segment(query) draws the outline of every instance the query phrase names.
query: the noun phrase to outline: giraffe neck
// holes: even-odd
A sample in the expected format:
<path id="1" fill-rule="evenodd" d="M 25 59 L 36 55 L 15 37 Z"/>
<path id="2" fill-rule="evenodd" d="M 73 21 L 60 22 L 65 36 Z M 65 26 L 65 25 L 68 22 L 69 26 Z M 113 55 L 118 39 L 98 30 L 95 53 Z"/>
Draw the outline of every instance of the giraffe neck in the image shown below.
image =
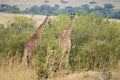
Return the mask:
<path id="1" fill-rule="evenodd" d="M 73 28 L 74 22 L 73 18 L 70 22 L 69 26 L 66 28 L 63 34 L 64 35 L 67 37 L 69 37 L 71 34 Z"/>
<path id="2" fill-rule="evenodd" d="M 70 22 L 70 23 L 67 29 L 70 31 L 72 31 L 74 25 L 74 21 L 73 18 Z"/>
<path id="3" fill-rule="evenodd" d="M 49 16 L 47 16 L 43 22 L 38 28 L 36 31 L 36 33 L 39 33 L 37 34 L 42 33 L 43 29 L 44 31 L 45 26 L 48 21 Z"/>

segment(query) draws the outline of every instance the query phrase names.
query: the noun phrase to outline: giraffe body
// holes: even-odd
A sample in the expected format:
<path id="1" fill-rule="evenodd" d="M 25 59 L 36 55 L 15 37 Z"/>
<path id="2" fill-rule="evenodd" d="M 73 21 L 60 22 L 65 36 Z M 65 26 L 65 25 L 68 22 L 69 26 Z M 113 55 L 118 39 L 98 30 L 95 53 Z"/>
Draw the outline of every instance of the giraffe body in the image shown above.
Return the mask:
<path id="1" fill-rule="evenodd" d="M 48 15 L 43 22 L 37 29 L 33 35 L 32 34 L 32 38 L 31 36 L 25 44 L 24 53 L 23 62 L 27 63 L 26 64 L 30 63 L 32 58 L 35 54 L 36 53 L 37 45 L 38 41 L 41 39 L 43 30 L 44 30 L 46 23 L 48 23 L 49 19 L 49 15 Z"/>
<path id="2" fill-rule="evenodd" d="M 59 44 L 61 47 L 61 52 L 59 58 L 60 58 L 59 61 L 60 59 L 59 68 L 64 67 L 62 68 L 67 68 L 68 67 L 69 59 L 69 55 L 71 48 L 71 42 L 70 37 L 74 23 L 75 15 L 71 15 L 70 18 L 71 21 L 70 22 L 69 26 L 65 29 L 63 33 L 58 39 Z"/>

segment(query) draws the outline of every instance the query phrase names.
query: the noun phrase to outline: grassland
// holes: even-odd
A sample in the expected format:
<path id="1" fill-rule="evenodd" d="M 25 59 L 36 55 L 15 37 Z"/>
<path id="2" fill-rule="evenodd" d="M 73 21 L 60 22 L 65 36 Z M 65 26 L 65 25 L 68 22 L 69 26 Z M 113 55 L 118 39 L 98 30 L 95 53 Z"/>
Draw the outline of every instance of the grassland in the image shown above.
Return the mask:
<path id="1" fill-rule="evenodd" d="M 4 68 L 6 67 L 1 67 L 0 70 L 0 80 L 37 80 L 36 70 L 35 72 L 35 70 L 27 69 L 26 67 L 26 69 L 16 66 L 13 67 L 15 68 L 8 67 Z"/>
<path id="2" fill-rule="evenodd" d="M 41 24 L 41 23 L 44 19 L 46 16 L 44 15 L 33 15 L 27 14 L 29 15 L 25 14 L 14 14 L 4 13 L 0 13 L 0 24 L 2 24 L 6 26 L 10 23 L 15 16 L 22 16 L 26 17 L 31 18 L 34 20 L 35 20 L 36 24 L 35 25 L 36 27 L 40 26 L 38 25 Z M 52 19 L 54 16 L 51 16 Z"/>
<path id="3" fill-rule="evenodd" d="M 0 80 L 37 80 L 38 79 L 38 77 L 36 73 L 38 72 L 34 68 L 32 69 L 25 68 L 18 65 L 18 66 L 15 65 L 15 66 L 9 66 L 9 65 L 5 66 L 4 65 L 0 67 Z M 78 72 L 78 73 L 72 73 L 72 72 L 66 75 L 59 75 L 59 76 L 51 79 L 47 79 L 47 80 L 100 80 L 98 78 L 99 75 L 101 75 L 101 73 L 96 71 L 88 71 L 88 72 Z M 90 31 L 91 32 L 93 29 L 96 29 L 96 28 L 99 30 L 99 28 L 101 28 L 101 27 L 99 27 L 100 26 L 94 27 L 94 24 L 95 24 L 95 26 L 96 26 L 96 24 L 93 22 L 94 21 L 94 18 L 93 17 L 91 19 L 93 18 L 93 21 L 92 20 L 90 20 L 91 22 L 88 23 L 89 20 L 89 17 L 86 16 L 86 18 L 81 16 L 80 19 L 79 18 L 76 26 L 78 26 L 78 28 L 75 29 L 75 32 L 80 31 L 80 32 L 78 32 L 79 34 L 75 34 L 76 35 L 82 34 L 80 32 L 84 31 L 84 29 L 82 28 L 87 27 L 86 29 L 88 28 L 88 30 L 85 31 L 85 34 L 82 37 L 79 37 L 82 38 L 84 41 L 86 38 L 90 36 L 88 36 Z M 34 15 L 32 16 L 32 15 L 24 15 L 24 14 L 7 14 L 7 13 L 0 13 L 0 18 L 2 19 L 0 20 L 0 24 L 5 24 L 6 25 L 6 23 L 8 23 L 9 21 L 12 20 L 14 16 L 23 16 L 34 19 L 36 21 L 36 26 L 39 25 L 44 20 L 45 16 L 42 15 Z M 108 36 L 106 34 L 115 33 L 117 31 L 117 29 L 120 29 L 118 28 L 119 27 L 119 25 L 113 23 L 113 25 L 112 26 L 109 23 L 105 23 L 103 22 L 103 24 L 101 22 L 100 25 L 102 25 L 103 26 L 103 29 L 104 31 L 109 32 L 110 31 L 110 33 L 105 33 L 105 34 L 103 34 L 104 35 L 103 37 L 102 40 L 106 37 L 106 38 L 108 37 L 109 38 L 109 35 Z M 98 43 L 97 44 L 95 43 L 95 45 L 98 45 L 94 47 L 94 43 L 91 44 L 87 44 L 88 45 L 88 47 L 84 46 L 85 48 L 84 49 L 86 49 L 86 51 L 88 51 L 88 52 L 91 51 L 92 54 L 92 49 L 93 49 L 94 52 L 96 50 L 97 51 L 96 48 L 97 46 L 99 46 L 99 44 L 102 45 L 102 47 L 100 47 L 100 51 L 104 48 L 106 49 L 105 51 L 109 49 L 110 50 L 112 51 L 111 49 L 109 49 L 109 46 L 108 49 L 104 47 L 104 44 L 103 45 L 104 41 L 101 41 L 101 43 L 98 44 Z M 54 32 L 54 34 L 57 34 L 55 32 L 59 32 L 61 27 L 57 27 L 58 29 L 55 31 L 54 27 L 56 27 L 56 26 L 64 26 L 65 24 L 59 24 L 59 21 L 58 22 L 56 21 L 56 22 L 54 22 L 54 26 L 53 27 L 51 27 L 51 32 L 49 32 L 50 30 L 48 32 L 45 33 L 46 35 L 51 33 Z M 116 68 L 115 70 L 111 70 L 112 74 L 114 77 L 117 77 L 117 79 L 113 79 L 113 80 L 119 80 L 120 79 L 120 72 L 119 72 L 120 71 L 120 64 L 118 68 Z M 60 19 L 62 19 L 61 22 L 62 23 L 67 20 L 64 19 L 65 18 L 65 16 L 62 17 L 63 16 L 59 17 Z M 112 45 L 116 47 L 116 44 L 117 44 L 119 45 L 117 42 L 116 44 L 113 44 L 114 42 L 110 42 L 111 44 L 112 49 L 115 47 L 112 47 Z M 96 37 L 98 37 L 100 35 L 101 36 L 101 34 L 99 34 L 96 32 L 96 34 L 97 36 Z M 119 20 L 113 20 L 113 19 L 110 19 L 110 21 L 118 21 L 119 22 Z M 119 39 L 119 36 L 117 36 L 117 40 Z M 48 26 L 47 28 L 49 28 L 47 29 L 46 32 L 47 30 L 50 29 Z M 105 45 L 109 45 L 110 46 L 109 43 L 108 44 L 105 44 Z M 112 37 L 112 34 L 110 35 L 110 37 Z M 48 36 L 43 36 L 49 38 Z M 94 24 L 91 25 L 91 23 L 94 23 Z M 79 29 L 79 27 L 81 27 L 81 29 Z M 115 35 L 113 35 L 113 39 Z M 73 40 L 77 40 L 77 38 Z M 117 52 L 119 48 L 117 48 Z M 117 27 L 115 26 L 114 25 L 117 25 Z M 79 22 L 82 22 L 79 24 Z M 90 25 L 87 25 L 87 24 L 90 24 Z M 85 35 L 87 34 L 87 37 Z M 52 37 L 51 35 L 48 35 Z M 116 40 L 116 37 L 115 37 L 115 40 Z M 0 57 L 0 60 L 2 61 Z M 97 25 L 99 25 L 98 23 Z M 106 27 L 105 29 L 104 27 Z M 105 39 L 105 40 L 107 40 L 107 39 Z M 17 40 L 15 42 L 17 42 Z M 93 48 L 91 48 L 92 46 Z M 51 74 L 50 72 L 49 74 Z M 107 25 L 107 26 L 104 26 Z M 105 30 L 108 30 L 108 31 Z M 87 31 L 88 31 L 88 34 Z M 18 35 L 17 35 L 18 38 Z M 75 36 L 73 37 L 74 38 Z M 85 36 L 85 39 L 84 36 Z M 104 53 L 104 50 L 103 50 Z M 96 52 L 99 53 L 99 52 Z M 104 24 L 106 24 L 104 25 Z M 80 26 L 80 25 L 82 25 Z M 83 26 L 85 26 L 83 27 Z M 89 27 L 89 26 L 91 26 Z M 109 27 L 109 26 L 111 26 Z M 92 27 L 90 28 L 90 27 Z M 101 32 L 101 30 L 100 31 Z M 114 31 L 114 30 L 116 30 Z M 118 33 L 119 34 L 119 32 Z M 53 37 L 55 37 L 53 36 Z M 98 39 L 100 39 L 98 38 Z M 100 40 L 98 42 L 100 41 Z M 51 44 L 53 44 L 51 43 Z M 93 55 L 93 56 L 95 56 Z M 79 57 L 81 57 L 79 56 Z M 111 57 L 113 57 L 111 56 Z M 98 57 L 98 58 L 100 58 Z M 76 63 L 76 64 L 78 64 Z M 80 65 L 80 66 L 82 66 Z M 91 17 L 91 16 L 90 16 Z M 96 19 L 96 18 L 95 18 Z M 87 23 L 87 24 L 86 23 Z M 109 24 L 109 25 L 108 24 Z M 98 27 L 98 28 L 97 27 Z M 79 30 L 78 29 L 79 29 Z M 83 30 L 82 29 L 83 29 Z M 113 31 L 112 30 L 113 30 Z M 93 31 L 94 32 L 94 31 Z M 117 34 L 116 34 L 117 35 Z M 90 35 L 91 36 L 91 35 Z M 78 36 L 77 36 L 78 37 Z M 105 36 L 105 37 L 104 37 Z M 14 38 L 14 37 L 13 37 Z M 94 38 L 94 37 L 93 37 Z M 20 38 L 21 39 L 21 38 Z M 107 41 L 106 41 L 107 42 Z M 107 47 L 107 46 L 106 46 Z M 102 47 L 103 47 L 103 48 Z M 83 48 L 82 48 L 83 49 Z M 99 50 L 98 50 L 99 51 Z M 76 57 L 77 58 L 77 57 Z M 119 62 L 120 63 L 120 62 Z M 44 80 L 45 80 L 45 79 Z"/>
<path id="4" fill-rule="evenodd" d="M 6 24 L 9 24 L 12 19 L 16 16 L 22 16 L 26 17 L 31 18 L 34 20 L 35 20 L 36 24 L 35 25 L 36 27 L 40 26 L 38 25 L 41 24 L 45 17 L 45 15 L 37 15 L 23 14 L 16 14 L 4 13 L 0 13 L 0 24 L 2 24 L 6 26 L 8 25 Z M 116 19 L 109 19 L 109 21 L 111 21 L 120 22 L 120 20 Z M 56 16 L 53 16 L 50 18 L 54 18 Z"/>
<path id="5" fill-rule="evenodd" d="M 60 5 L 61 8 L 63 8 L 67 6 L 71 6 L 75 7 L 76 6 L 80 6 L 84 4 L 89 4 L 90 1 L 96 1 L 97 3 L 98 4 L 90 5 L 92 7 L 97 5 L 102 6 L 104 5 L 102 4 L 109 3 L 110 3 L 114 5 L 116 9 L 120 9 L 120 5 L 118 4 L 120 4 L 120 0 L 68 0 L 68 3 L 66 4 L 61 3 L 60 0 L 50 0 L 50 2 L 48 3 L 44 3 L 44 0 L 0 0 L 0 4 L 7 4 L 12 5 L 16 5 L 22 10 L 26 9 L 24 8 L 29 8 L 34 5 L 35 5 L 39 6 L 44 4 L 53 6 L 57 4 Z"/>
<path id="6" fill-rule="evenodd" d="M 38 80 L 38 77 L 35 70 L 33 69 L 21 68 L 23 67 L 17 66 L 12 67 L 14 68 L 8 67 L 4 68 L 6 67 L 1 67 L 0 70 L 0 80 Z M 72 73 L 68 75 L 61 75 L 57 77 L 46 79 L 49 80 L 99 80 L 100 75 L 101 77 L 101 72 L 93 71 L 89 71 L 87 72 L 73 73 Z M 118 70 L 117 72 L 115 71 L 113 72 L 112 73 L 113 77 L 114 75 L 113 79 L 110 80 L 120 80 L 120 73 Z M 47 80 L 45 79 L 40 79 L 43 80 Z"/>

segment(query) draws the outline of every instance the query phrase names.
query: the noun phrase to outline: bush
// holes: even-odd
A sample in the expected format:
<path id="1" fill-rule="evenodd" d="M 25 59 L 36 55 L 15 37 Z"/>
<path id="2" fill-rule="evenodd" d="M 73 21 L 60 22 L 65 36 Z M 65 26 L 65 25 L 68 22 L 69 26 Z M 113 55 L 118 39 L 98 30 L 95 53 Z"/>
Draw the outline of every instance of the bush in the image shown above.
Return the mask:
<path id="1" fill-rule="evenodd" d="M 72 48 L 70 58 L 70 63 L 73 70 L 97 70 L 106 69 L 110 69 L 116 66 L 119 58 L 117 57 L 120 55 L 119 50 L 120 50 L 119 41 L 120 28 L 119 24 L 112 22 L 107 21 L 109 20 L 104 20 L 101 18 L 96 17 L 94 14 L 91 14 L 87 16 L 82 15 L 78 16 L 77 17 L 76 24 L 75 24 L 71 38 L 72 40 Z"/>
<path id="2" fill-rule="evenodd" d="M 34 31 L 34 26 L 35 22 L 31 19 L 29 19 L 25 17 L 15 17 L 13 21 L 16 21 L 12 23 L 13 24 L 9 26 L 6 28 L 2 28 L 1 26 L 0 33 L 0 38 L 1 36 L 0 41 L 0 54 L 4 54 L 3 55 L 10 53 L 10 55 L 14 55 L 13 56 L 15 55 L 17 50 L 22 54 L 23 52 L 23 50 L 25 42 L 30 36 L 33 32 L 30 31 Z"/>
<path id="3" fill-rule="evenodd" d="M 111 68 L 115 68 L 119 59 L 120 53 L 119 54 L 120 48 L 119 43 L 120 25 L 114 22 L 110 22 L 107 20 L 103 20 L 103 18 L 95 16 L 93 13 L 89 15 L 81 14 L 78 13 L 71 37 L 72 45 L 71 52 L 69 58 L 69 63 L 71 67 L 71 70 L 75 71 L 88 70 L 110 70 Z M 54 75 L 54 77 L 56 73 L 56 69 L 57 65 L 55 63 L 53 66 L 54 61 L 56 61 L 61 49 L 60 48 L 57 42 L 58 37 L 62 34 L 62 33 L 66 26 L 67 27 L 69 23 L 69 19 L 67 15 L 60 15 L 56 17 L 58 18 L 53 19 L 51 25 L 47 25 L 44 32 L 43 33 L 43 37 L 42 41 L 40 41 L 38 50 L 37 52 L 39 63 L 38 73 L 45 72 L 44 75 L 39 75 L 40 78 L 45 76 L 50 77 L 48 76 Z"/>

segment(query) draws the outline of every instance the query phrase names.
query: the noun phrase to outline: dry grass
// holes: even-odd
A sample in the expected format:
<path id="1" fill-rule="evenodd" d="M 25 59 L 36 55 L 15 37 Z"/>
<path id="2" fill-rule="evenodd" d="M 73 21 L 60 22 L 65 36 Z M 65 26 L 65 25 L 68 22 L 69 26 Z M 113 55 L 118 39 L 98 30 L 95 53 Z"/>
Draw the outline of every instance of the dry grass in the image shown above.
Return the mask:
<path id="1" fill-rule="evenodd" d="M 22 16 L 26 17 L 31 18 L 34 20 L 35 20 L 36 24 L 34 25 L 38 27 L 42 22 L 45 18 L 47 16 L 43 15 L 33 15 L 27 14 L 29 15 L 25 14 L 16 14 L 4 13 L 0 13 L 0 24 L 2 24 L 6 26 L 12 21 L 15 16 Z M 52 19 L 54 16 L 51 16 Z"/>
<path id="2" fill-rule="evenodd" d="M 118 19 L 109 19 L 109 21 L 114 22 L 120 23 L 120 20 Z"/>
<path id="3" fill-rule="evenodd" d="M 14 66 L 13 68 L 9 67 L 1 67 L 0 70 L 0 80 L 37 80 L 37 78 L 36 71 L 31 69 L 23 68 L 19 66 Z"/>
<path id="4" fill-rule="evenodd" d="M 4 68 L 6 67 L 1 67 L 0 70 L 0 80 L 37 80 L 38 79 L 37 76 L 36 71 L 31 69 L 25 68 L 19 67 L 21 66 L 17 66 L 13 68 L 8 67 Z M 46 80 L 99 80 L 99 74 L 101 73 L 94 71 L 89 71 L 87 72 L 74 73 L 64 76 L 59 76 L 54 78 L 48 79 Z M 117 79 L 115 80 L 119 80 L 120 78 L 120 72 L 119 71 L 115 73 L 113 73 L 113 76 Z"/>
<path id="5" fill-rule="evenodd" d="M 53 79 L 56 80 L 83 80 L 89 76 L 89 80 L 95 80 L 95 76 L 98 74 L 95 72 L 90 71 L 92 72 L 87 72 L 83 73 L 85 72 L 78 73 L 70 74 L 66 76 L 61 76 Z M 47 79 L 50 80 L 54 80 L 52 79 Z M 89 74 L 90 73 L 92 74 Z"/>
<path id="6" fill-rule="evenodd" d="M 39 22 L 39 24 L 44 20 L 45 16 L 41 15 L 36 15 L 32 16 L 32 15 L 18 14 L 14 14 L 4 13 L 0 13 L 0 19 L 1 17 L 0 21 L 0 24 L 3 24 L 7 26 L 7 23 L 8 25 L 10 21 L 16 16 L 23 16 L 34 19 L 36 22 L 36 26 L 37 26 Z"/>
<path id="7" fill-rule="evenodd" d="M 37 15 L 23 14 L 16 14 L 4 13 L 0 13 L 0 24 L 2 24 L 6 26 L 11 22 L 9 21 L 12 21 L 15 16 L 24 16 L 29 18 L 33 18 L 31 19 L 35 20 L 36 24 L 35 25 L 37 28 L 42 22 L 46 16 L 44 15 Z M 116 19 L 109 19 L 109 21 L 111 21 L 120 22 L 120 20 Z M 51 18 L 54 18 L 56 16 L 51 16 Z"/>
<path id="8" fill-rule="evenodd" d="M 89 71 L 87 72 L 73 73 L 66 76 L 61 76 L 56 78 L 48 79 L 49 80 L 105 80 L 107 79 L 101 79 L 100 76 L 103 77 L 100 75 L 106 76 L 104 77 L 109 77 L 105 75 L 100 72 L 93 71 Z M 108 79 L 107 80 L 120 80 L 120 73 L 118 70 L 117 72 L 113 72 L 112 71 L 111 76 L 108 76 L 112 78 Z"/>
<path id="9" fill-rule="evenodd" d="M 20 55 L 19 54 L 15 55 L 15 56 L 10 58 L 10 55 L 8 55 L 0 56 L 0 62 L 1 60 L 0 65 L 0 80 L 37 80 L 38 78 L 38 76 L 37 76 L 35 67 L 29 68 L 22 63 L 20 63 L 21 59 Z"/>

